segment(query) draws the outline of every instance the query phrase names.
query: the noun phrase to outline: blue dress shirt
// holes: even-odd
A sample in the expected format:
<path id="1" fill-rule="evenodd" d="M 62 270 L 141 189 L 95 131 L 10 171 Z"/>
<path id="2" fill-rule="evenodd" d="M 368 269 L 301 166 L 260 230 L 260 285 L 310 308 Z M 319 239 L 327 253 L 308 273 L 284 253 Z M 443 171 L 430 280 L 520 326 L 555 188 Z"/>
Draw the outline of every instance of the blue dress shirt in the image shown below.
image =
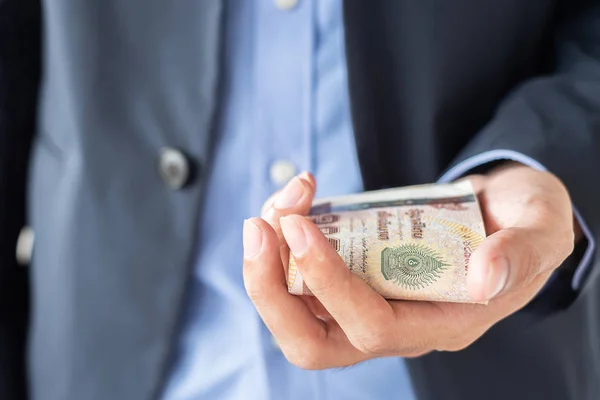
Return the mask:
<path id="1" fill-rule="evenodd" d="M 319 185 L 318 196 L 360 192 L 362 187 L 349 114 L 341 0 L 300 0 L 292 8 L 284 9 L 291 1 L 261 0 L 235 0 L 229 2 L 227 9 L 224 100 L 221 111 L 219 139 L 208 183 L 207 196 L 202 213 L 196 266 L 192 278 L 185 321 L 180 334 L 176 356 L 164 397 L 168 400 L 233 400 L 400 399 L 410 400 L 414 398 L 404 362 L 399 358 L 381 358 L 342 370 L 306 371 L 289 364 L 274 342 L 245 293 L 241 271 L 242 250 L 241 229 L 243 219 L 258 214 L 262 203 L 296 173 L 306 169 L 314 173 Z"/>
<path id="2" fill-rule="evenodd" d="M 394 399 L 413 400 L 414 396 L 405 365 L 401 358 L 380 358 L 342 370 L 304 371 L 289 364 L 275 344 L 245 293 L 241 271 L 242 250 L 241 233 L 242 220 L 258 214 L 263 202 L 297 172 L 304 170 L 312 171 L 318 180 L 318 197 L 359 192 L 362 188 L 349 111 L 341 0 L 296 0 L 257 0 L 233 0 L 228 3 L 224 72 L 226 79 L 219 128 L 219 140 L 208 182 L 207 195 L 202 212 L 196 265 L 191 278 L 188 302 L 174 362 L 164 395 L 165 400 L 233 400 Z M 500 151 L 482 155 L 448 172 L 441 180 L 451 180 L 478 164 L 501 158 L 516 159 L 537 168 L 544 168 L 519 154 Z M 591 241 L 587 253 L 592 251 L 594 245 Z"/>

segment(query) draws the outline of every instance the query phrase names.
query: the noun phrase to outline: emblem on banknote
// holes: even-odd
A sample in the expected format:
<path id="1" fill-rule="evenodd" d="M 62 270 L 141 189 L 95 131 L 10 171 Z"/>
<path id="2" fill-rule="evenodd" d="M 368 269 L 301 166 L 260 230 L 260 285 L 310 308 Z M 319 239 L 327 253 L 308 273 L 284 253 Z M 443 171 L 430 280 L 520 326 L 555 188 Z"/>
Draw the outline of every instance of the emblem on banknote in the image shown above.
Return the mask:
<path id="1" fill-rule="evenodd" d="M 417 244 L 405 244 L 400 246 L 391 248 L 385 248 L 381 253 L 381 271 L 385 279 L 405 288 L 415 290 L 425 288 L 440 278 L 445 268 L 449 266 L 441 257 L 432 250 L 424 246 Z"/>

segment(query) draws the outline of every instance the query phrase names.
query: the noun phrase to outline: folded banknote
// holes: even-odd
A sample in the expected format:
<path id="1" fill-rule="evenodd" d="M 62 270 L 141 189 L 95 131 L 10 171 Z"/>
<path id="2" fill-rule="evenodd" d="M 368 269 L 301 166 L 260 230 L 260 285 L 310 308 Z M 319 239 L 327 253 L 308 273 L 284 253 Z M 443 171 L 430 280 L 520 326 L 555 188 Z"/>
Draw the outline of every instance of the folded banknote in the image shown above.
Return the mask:
<path id="1" fill-rule="evenodd" d="M 485 230 L 477 198 L 469 181 L 465 180 L 456 183 L 423 185 L 376 191 L 316 200 L 307 218 L 317 225 L 350 270 L 385 298 L 394 299 L 453 302 L 472 302 L 466 287 L 466 278 L 471 254 L 485 238 Z M 305 284 L 292 255 L 287 273 L 289 293 L 300 295 L 311 295 L 310 289 Z"/>

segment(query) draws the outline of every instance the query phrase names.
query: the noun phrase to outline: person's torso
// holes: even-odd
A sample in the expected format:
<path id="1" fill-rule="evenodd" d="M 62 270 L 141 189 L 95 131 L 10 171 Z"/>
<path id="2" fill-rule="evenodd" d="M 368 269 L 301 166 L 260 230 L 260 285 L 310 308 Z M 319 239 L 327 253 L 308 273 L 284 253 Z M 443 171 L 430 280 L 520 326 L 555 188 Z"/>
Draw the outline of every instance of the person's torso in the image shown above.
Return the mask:
<path id="1" fill-rule="evenodd" d="M 213 194 L 206 191 L 221 156 L 212 143 L 220 143 L 217 113 L 223 87 L 225 1 L 163 2 L 158 0 L 132 1 L 46 1 L 44 12 L 45 61 L 38 138 L 35 146 L 31 179 L 30 215 L 36 238 L 33 260 L 33 311 L 30 353 L 31 385 L 34 399 L 147 399 L 160 396 L 169 377 L 185 320 L 186 289 L 195 282 L 209 282 L 195 271 L 201 210 L 208 210 Z M 500 100 L 523 79 L 552 67 L 545 55 L 556 2 L 550 0 L 498 2 L 492 0 L 456 2 L 437 0 L 426 2 L 344 2 L 352 131 L 365 189 L 434 181 L 457 153 L 491 117 Z M 455 371 L 491 371 L 507 378 L 512 363 L 484 364 L 486 353 L 500 346 L 508 359 L 525 350 L 533 359 L 549 351 L 545 341 L 526 341 L 520 336 L 492 336 L 462 355 L 441 355 L 410 364 L 412 375 L 419 378 L 421 394 L 425 376 L 455 390 L 448 398 L 465 392 L 463 383 L 445 382 L 441 372 L 449 365 L 462 366 Z M 247 312 L 245 324 L 255 326 L 252 340 L 257 343 L 261 326 L 234 278 L 210 280 L 222 283 L 234 310 L 230 317 L 214 312 L 215 318 L 230 318 Z M 275 187 L 242 181 L 243 189 L 251 198 L 239 217 L 248 213 Z M 545 365 L 534 362 L 558 390 L 564 390 L 562 366 L 548 354 Z M 257 182 L 268 182 L 268 168 L 240 172 L 249 177 L 264 174 Z M 311 166 L 313 154 L 303 153 L 297 167 Z M 264 164 L 277 154 L 256 155 Z M 268 342 L 262 346 L 279 358 Z M 360 190 L 352 184 L 339 190 Z M 526 384 L 539 385 L 540 376 Z M 231 188 L 242 175 L 228 181 Z M 230 226 L 222 234 L 235 234 Z"/>
<path id="2" fill-rule="evenodd" d="M 295 174 L 307 169 L 314 174 L 318 183 L 317 197 L 359 192 L 362 185 L 351 126 L 345 60 L 341 0 L 287 2 L 288 9 L 269 0 L 253 1 L 236 0 L 229 3 L 225 19 L 224 82 L 214 159 L 209 173 L 198 241 L 198 251 L 185 308 L 186 312 L 164 398 L 168 400 L 198 400 L 237 399 L 256 400 L 351 399 L 380 398 L 410 400 L 413 396 L 405 365 L 400 358 L 378 359 L 349 369 L 329 371 L 306 371 L 295 367 L 287 361 L 259 317 L 244 290 L 241 273 L 242 246 L 240 229 L 243 219 L 258 214 L 262 204 L 270 194 L 279 189 Z"/>

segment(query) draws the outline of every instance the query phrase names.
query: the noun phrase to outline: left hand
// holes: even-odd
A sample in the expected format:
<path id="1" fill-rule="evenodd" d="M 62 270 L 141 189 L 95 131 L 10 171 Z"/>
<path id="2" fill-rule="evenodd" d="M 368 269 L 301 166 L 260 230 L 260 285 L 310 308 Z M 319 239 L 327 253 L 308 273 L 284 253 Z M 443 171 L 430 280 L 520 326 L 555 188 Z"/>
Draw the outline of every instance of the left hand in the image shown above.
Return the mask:
<path id="1" fill-rule="evenodd" d="M 573 250 L 575 234 L 570 198 L 564 185 L 552 174 L 535 170 L 519 164 L 510 163 L 497 168 L 488 174 L 469 177 L 478 195 L 488 236 L 472 256 L 467 277 L 468 290 L 475 301 L 489 300 L 488 305 L 386 300 L 348 270 L 342 260 L 315 225 L 302 216 L 308 212 L 315 189 L 315 181 L 306 174 L 303 179 L 297 178 L 265 206 L 265 219 L 254 218 L 246 222 L 244 228 L 244 282 L 249 296 L 290 362 L 305 369 L 320 369 L 350 365 L 372 358 L 386 356 L 416 357 L 435 350 L 456 351 L 469 346 L 497 322 L 525 306 L 539 291 L 552 273 Z M 289 295 L 285 281 L 288 245 L 294 255 L 305 282 L 316 297 Z M 290 186 L 296 187 L 294 196 L 289 196 Z"/>

